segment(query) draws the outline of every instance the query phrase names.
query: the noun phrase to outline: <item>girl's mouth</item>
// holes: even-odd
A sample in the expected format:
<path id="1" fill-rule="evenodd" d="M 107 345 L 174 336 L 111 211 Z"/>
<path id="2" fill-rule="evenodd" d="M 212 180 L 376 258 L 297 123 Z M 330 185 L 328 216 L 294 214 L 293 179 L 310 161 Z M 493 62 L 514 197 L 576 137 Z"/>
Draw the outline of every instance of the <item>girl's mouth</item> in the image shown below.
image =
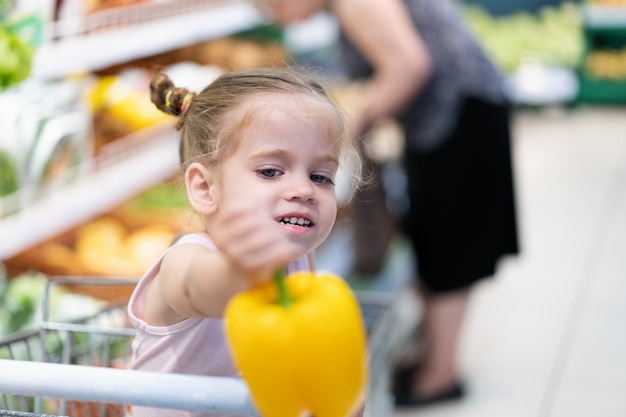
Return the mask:
<path id="1" fill-rule="evenodd" d="M 300 217 L 283 217 L 278 219 L 279 223 L 293 225 L 295 225 L 303 227 L 310 227 L 311 225 L 311 221 L 307 219 Z"/>

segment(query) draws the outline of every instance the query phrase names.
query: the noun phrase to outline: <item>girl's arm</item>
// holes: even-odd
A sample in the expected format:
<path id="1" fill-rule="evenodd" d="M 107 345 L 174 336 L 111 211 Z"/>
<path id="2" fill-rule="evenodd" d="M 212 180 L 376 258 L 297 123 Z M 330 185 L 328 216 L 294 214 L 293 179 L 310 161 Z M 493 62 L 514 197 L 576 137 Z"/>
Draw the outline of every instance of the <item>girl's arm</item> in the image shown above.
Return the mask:
<path id="1" fill-rule="evenodd" d="M 189 317 L 221 317 L 228 302 L 233 295 L 250 287 L 248 279 L 231 264 L 227 257 L 223 254 L 195 244 L 187 244 L 172 248 L 165 256 L 162 261 L 160 271 L 153 281 L 148 292 L 144 308 L 144 320 L 153 325 L 170 325 Z"/>
<path id="2" fill-rule="evenodd" d="M 331 7 L 346 35 L 373 68 L 373 75 L 367 84 L 367 97 L 359 114 L 354 115 L 357 132 L 362 135 L 376 120 L 396 115 L 415 97 L 428 81 L 431 71 L 431 60 L 425 44 L 411 21 L 409 14 L 401 0 L 334 0 Z"/>
<path id="3" fill-rule="evenodd" d="M 148 292 L 144 312 L 144 317 L 149 323 L 162 325 L 175 323 L 187 317 L 221 317 L 226 306 L 234 294 L 250 288 L 256 283 L 270 280 L 278 268 L 285 267 L 289 261 L 297 258 L 299 250 L 280 229 L 280 224 L 270 217 L 259 216 L 258 210 L 253 209 L 234 210 L 228 215 L 222 216 L 217 227 L 211 227 L 211 238 L 220 251 L 214 251 L 199 245 L 187 244 L 174 247 L 164 256 L 159 273 L 155 278 Z"/>

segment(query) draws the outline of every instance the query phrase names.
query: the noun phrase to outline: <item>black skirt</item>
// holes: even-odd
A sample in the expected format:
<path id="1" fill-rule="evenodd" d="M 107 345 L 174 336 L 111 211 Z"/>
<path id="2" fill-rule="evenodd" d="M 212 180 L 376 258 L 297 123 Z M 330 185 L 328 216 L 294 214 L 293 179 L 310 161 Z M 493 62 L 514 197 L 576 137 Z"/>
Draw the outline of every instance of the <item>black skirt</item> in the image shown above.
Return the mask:
<path id="1" fill-rule="evenodd" d="M 403 229 L 412 242 L 416 257 L 420 284 L 433 293 L 444 293 L 467 287 L 479 280 L 494 275 L 498 260 L 504 255 L 518 253 L 518 240 L 513 171 L 512 167 L 509 107 L 468 98 L 463 105 L 456 127 L 450 137 L 437 149 L 425 152 L 406 151 L 404 161 L 407 175 L 410 207 L 403 221 Z"/>

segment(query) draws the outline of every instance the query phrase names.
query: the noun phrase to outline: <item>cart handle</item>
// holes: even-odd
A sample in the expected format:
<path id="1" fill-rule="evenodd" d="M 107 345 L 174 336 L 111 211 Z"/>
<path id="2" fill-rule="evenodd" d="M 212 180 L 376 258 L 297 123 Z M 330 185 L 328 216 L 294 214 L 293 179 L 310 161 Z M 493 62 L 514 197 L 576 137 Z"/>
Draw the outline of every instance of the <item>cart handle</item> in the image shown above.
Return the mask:
<path id="1" fill-rule="evenodd" d="M 125 369 L 0 359 L 0 392 L 31 397 L 52 397 L 80 401 L 144 406 L 148 407 L 218 412 L 248 416 L 259 416 L 252 402 L 248 388 L 244 381 L 237 378 L 202 376 L 142 371 Z"/>

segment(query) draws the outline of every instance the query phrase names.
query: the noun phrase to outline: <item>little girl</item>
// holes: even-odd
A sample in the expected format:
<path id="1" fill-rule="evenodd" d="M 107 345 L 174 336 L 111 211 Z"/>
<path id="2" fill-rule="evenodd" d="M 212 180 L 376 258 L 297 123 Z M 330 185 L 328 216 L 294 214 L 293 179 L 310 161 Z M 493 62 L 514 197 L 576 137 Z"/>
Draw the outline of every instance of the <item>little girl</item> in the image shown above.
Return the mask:
<path id="1" fill-rule="evenodd" d="M 334 182 L 341 161 L 356 161 L 356 165 L 345 171 L 360 173 L 358 153 L 349 137 L 344 115 L 321 85 L 315 79 L 291 69 L 259 69 L 224 74 L 198 94 L 176 87 L 166 75 L 157 74 L 151 82 L 151 99 L 160 110 L 179 118 L 177 129 L 181 132 L 180 155 L 188 199 L 194 210 L 203 217 L 204 232 L 184 235 L 165 252 L 139 282 L 129 302 L 129 314 L 137 332 L 133 347 L 132 367 L 139 370 L 230 377 L 238 377 L 223 334 L 222 313 L 232 296 L 257 284 L 271 279 L 277 269 L 288 266 L 288 272 L 314 269 L 314 251 L 328 236 L 334 224 L 337 212 Z M 214 416 L 218 414 L 153 409 L 134 406 L 133 417 Z"/>

